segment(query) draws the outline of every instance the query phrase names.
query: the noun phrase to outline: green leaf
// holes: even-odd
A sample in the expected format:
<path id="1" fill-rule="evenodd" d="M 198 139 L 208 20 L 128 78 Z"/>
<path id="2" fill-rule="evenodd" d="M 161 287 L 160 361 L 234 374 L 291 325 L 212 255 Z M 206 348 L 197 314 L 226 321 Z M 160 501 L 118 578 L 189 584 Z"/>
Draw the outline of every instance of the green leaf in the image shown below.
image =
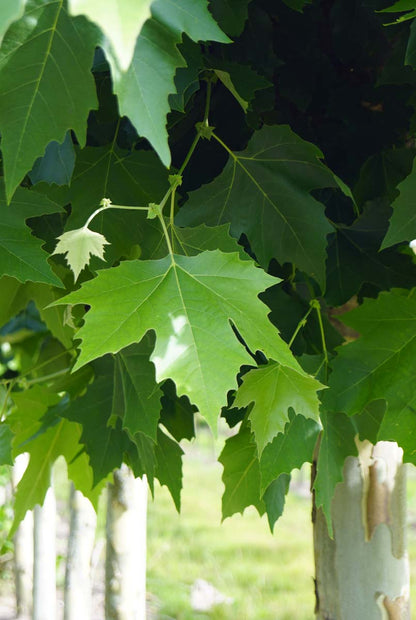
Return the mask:
<path id="1" fill-rule="evenodd" d="M 364 283 L 370 283 L 383 290 L 395 287 L 411 287 L 416 280 L 416 268 L 410 256 L 403 255 L 392 249 L 379 250 L 380 246 L 388 225 L 388 218 L 391 212 L 390 207 L 383 201 L 374 201 L 367 204 L 363 212 L 350 227 L 339 225 L 337 232 L 330 241 L 328 249 L 327 274 L 327 289 L 326 300 L 328 304 L 339 306 L 347 302 L 354 294 L 358 293 Z"/>
<path id="2" fill-rule="evenodd" d="M 109 244 L 105 237 L 99 233 L 90 230 L 86 225 L 81 228 L 68 231 L 58 237 L 58 242 L 53 254 L 65 254 L 66 260 L 74 275 L 76 281 L 81 271 L 90 262 L 90 256 L 96 256 L 104 261 L 104 246 Z"/>
<path id="3" fill-rule="evenodd" d="M 24 8 L 27 0 L 2 0 L 0 7 L 0 45 L 4 35 L 11 24 L 22 16 L 24 12 Z"/>
<path id="4" fill-rule="evenodd" d="M 87 115 L 91 109 L 97 106 L 94 81 L 90 70 L 97 41 L 94 30 L 88 27 L 83 18 L 70 19 L 65 10 L 63 0 L 53 0 L 45 4 L 30 2 L 23 18 L 12 25 L 4 39 L 0 59 L 0 124 L 6 183 L 6 193 L 8 203 L 25 174 L 30 170 L 35 160 L 43 154 L 49 142 L 56 140 L 61 144 L 68 129 L 74 130 L 81 145 L 85 144 Z"/>
<path id="5" fill-rule="evenodd" d="M 80 290 L 72 293 L 57 302 L 74 304 L 87 303 L 91 308 L 78 335 L 82 339 L 81 352 L 76 368 L 108 352 L 116 352 L 134 342 L 139 342 L 149 329 L 156 331 L 156 346 L 151 358 L 156 368 L 157 382 L 170 378 L 176 383 L 178 395 L 186 394 L 208 421 L 215 433 L 217 420 L 227 392 L 235 386 L 235 378 L 241 365 L 252 362 L 252 358 L 237 339 L 230 320 L 252 351 L 263 350 L 266 355 L 294 369 L 299 368 L 289 350 L 267 318 L 266 307 L 256 298 L 259 292 L 276 281 L 248 261 L 241 261 L 237 254 L 222 254 L 219 250 L 190 257 L 176 256 L 154 261 L 137 261 L 125 262 L 116 268 L 101 272 L 95 280 L 85 283 Z M 241 297 L 241 290 L 245 290 L 245 297 Z M 223 353 L 218 356 L 218 346 Z"/>
<path id="6" fill-rule="evenodd" d="M 318 160 L 323 156 L 317 147 L 304 141 L 291 131 L 288 126 L 266 127 L 255 133 L 245 151 L 232 154 L 222 174 L 210 184 L 191 194 L 189 200 L 177 215 L 177 224 L 194 226 L 204 222 L 212 227 L 227 222 L 231 222 L 231 234 L 238 239 L 244 232 L 257 258 L 266 268 L 273 257 L 281 263 L 291 262 L 314 277 L 322 284 L 325 272 L 326 236 L 332 229 L 325 217 L 323 205 L 310 195 L 311 190 L 321 187 L 337 187 L 334 175 Z"/>
<path id="7" fill-rule="evenodd" d="M 123 427 L 129 433 L 133 440 L 136 434 L 140 432 L 156 441 L 156 436 L 158 421 L 160 416 L 162 392 L 156 383 L 154 365 L 148 360 L 153 348 L 154 343 L 152 338 L 144 338 L 140 344 L 133 344 L 119 352 L 115 357 L 115 373 L 113 405 L 113 413 L 122 411 Z"/>
<path id="8" fill-rule="evenodd" d="M 61 282 L 54 274 L 46 260 L 48 256 L 41 248 L 41 241 L 35 238 L 26 224 L 26 220 L 48 213 L 62 211 L 61 207 L 44 196 L 30 190 L 19 188 L 15 194 L 12 203 L 8 206 L 3 197 L 2 186 L 0 186 L 0 261 L 2 274 L 12 276 L 23 283 L 28 280 L 61 286 Z"/>
<path id="9" fill-rule="evenodd" d="M 12 446 L 12 440 L 14 435 L 10 428 L 8 424 L 2 422 L 0 425 L 0 465 L 13 465 Z"/>
<path id="10" fill-rule="evenodd" d="M 273 533 L 275 523 L 283 513 L 286 496 L 289 490 L 290 475 L 286 474 L 282 474 L 270 484 L 265 493 L 263 499 L 266 507 L 266 511 L 271 532 Z"/>
<path id="11" fill-rule="evenodd" d="M 44 156 L 36 160 L 35 164 L 29 174 L 30 181 L 34 184 L 44 181 L 50 184 L 54 183 L 58 185 L 67 185 L 70 183 L 75 163 L 75 153 L 70 132 L 67 132 L 64 140 L 61 144 L 56 141 L 50 142 L 46 148 Z"/>
<path id="12" fill-rule="evenodd" d="M 394 4 L 383 9 L 379 12 L 393 12 L 397 13 L 407 11 L 405 15 L 399 17 L 396 21 L 398 22 L 405 21 L 412 18 L 416 16 L 416 4 L 414 0 L 398 0 Z"/>
<path id="13" fill-rule="evenodd" d="M 244 27 L 248 14 L 248 5 L 251 0 L 211 0 L 210 7 L 212 13 L 222 29 L 230 36 L 236 36 L 240 34 Z"/>
<path id="14" fill-rule="evenodd" d="M 300 469 L 305 462 L 312 462 L 315 445 L 320 431 L 320 425 L 311 419 L 307 419 L 301 415 L 295 415 L 291 413 L 283 433 L 279 433 L 270 444 L 265 447 L 260 459 L 261 485 L 261 495 L 263 495 L 269 485 L 283 473 L 290 474 L 292 470 L 296 468 Z"/>
<path id="15" fill-rule="evenodd" d="M 297 371 L 277 363 L 272 362 L 265 366 L 250 371 L 244 375 L 242 384 L 239 388 L 233 406 L 243 408 L 253 403 L 249 416 L 251 424 L 251 428 L 254 433 L 260 457 L 266 445 L 270 443 L 278 433 L 283 433 L 286 425 L 289 421 L 289 409 L 293 410 L 304 417 L 319 420 L 319 401 L 316 390 L 324 389 L 323 385 L 302 371 Z"/>
<path id="16" fill-rule="evenodd" d="M 75 15 L 84 14 L 93 22 L 99 25 L 101 29 L 112 45 L 115 57 L 122 71 L 127 69 L 131 62 L 137 38 L 145 22 L 150 16 L 150 6 L 154 0 L 124 0 L 117 2 L 110 0 L 69 0 L 69 9 L 71 14 Z"/>
<path id="17" fill-rule="evenodd" d="M 179 513 L 180 510 L 180 496 L 182 485 L 182 459 L 183 451 L 179 445 L 159 429 L 158 431 L 157 444 L 155 448 L 156 465 L 155 474 L 161 485 L 167 486 Z"/>
<path id="18" fill-rule="evenodd" d="M 122 463 L 124 451 L 128 448 L 130 442 L 127 436 L 120 428 L 121 422 L 114 428 L 108 425 L 113 403 L 113 379 L 114 365 L 111 359 L 106 358 L 95 365 L 96 377 L 83 396 L 72 401 L 68 405 L 62 412 L 62 416 L 72 421 L 82 424 L 82 431 L 80 442 L 84 445 L 89 458 L 89 462 L 93 470 L 94 485 L 98 483 L 105 478 Z"/>
<path id="19" fill-rule="evenodd" d="M 125 73 L 119 72 L 111 53 L 107 53 L 111 65 L 115 92 L 119 100 L 120 114 L 128 117 L 140 135 L 148 139 L 165 166 L 169 166 L 171 160 L 166 127 L 166 118 L 169 111 L 169 95 L 176 92 L 174 78 L 176 70 L 186 64 L 177 47 L 185 32 L 193 41 L 210 40 L 226 43 L 230 40 L 219 28 L 209 12 L 206 0 L 155 0 L 152 5 L 152 19 L 146 22 L 137 41 L 131 65 Z"/>
<path id="20" fill-rule="evenodd" d="M 321 412 L 321 419 L 324 428 L 320 445 L 317 466 L 317 474 L 314 483 L 316 508 L 321 507 L 326 517 L 329 533 L 331 537 L 333 532 L 331 512 L 331 504 L 336 485 L 343 480 L 343 470 L 345 459 L 349 456 L 357 456 L 357 449 L 354 439 L 356 432 L 352 420 L 342 413 L 335 413 Z"/>
<path id="21" fill-rule="evenodd" d="M 162 411 L 161 409 L 160 421 L 173 437 L 178 441 L 185 439 L 192 440 L 195 436 L 195 431 L 194 414 L 197 410 L 195 406 L 191 405 L 190 401 L 186 396 L 178 397 L 176 393 L 176 389 L 175 385 L 171 380 L 167 380 L 162 387 L 163 395 L 161 399 Z"/>
<path id="22" fill-rule="evenodd" d="M 214 57 L 209 57 L 209 64 L 224 85 L 236 99 L 246 113 L 257 91 L 272 86 L 272 84 L 248 65 L 242 64 L 236 62 L 222 61 Z"/>
<path id="23" fill-rule="evenodd" d="M 416 159 L 410 174 L 398 187 L 400 194 L 393 204 L 394 209 L 389 228 L 385 238 L 382 244 L 382 249 L 401 242 L 405 241 L 409 242 L 416 237 L 416 211 L 414 207 L 414 198 L 416 190 Z"/>
<path id="24" fill-rule="evenodd" d="M 222 464 L 224 469 L 222 479 L 226 488 L 222 498 L 222 518 L 224 519 L 238 512 L 243 513 L 246 507 L 251 505 L 255 506 L 261 516 L 265 510 L 264 502 L 260 498 L 260 471 L 256 444 L 248 426 L 244 424 L 238 434 L 226 440 L 224 448 L 218 460 Z"/>
<path id="25" fill-rule="evenodd" d="M 395 290 L 388 293 L 381 293 L 377 299 L 368 299 L 358 308 L 342 316 L 342 321 L 358 332 L 361 336 L 357 340 L 339 348 L 338 355 L 332 363 L 332 372 L 329 383 L 330 388 L 322 397 L 326 408 L 333 411 L 342 411 L 350 415 L 360 413 L 369 402 L 379 399 L 385 399 L 388 404 L 388 411 L 394 416 L 409 414 L 413 415 L 416 404 L 416 396 L 414 388 L 414 360 L 416 352 L 416 298 L 408 295 L 408 291 L 402 292 Z"/>

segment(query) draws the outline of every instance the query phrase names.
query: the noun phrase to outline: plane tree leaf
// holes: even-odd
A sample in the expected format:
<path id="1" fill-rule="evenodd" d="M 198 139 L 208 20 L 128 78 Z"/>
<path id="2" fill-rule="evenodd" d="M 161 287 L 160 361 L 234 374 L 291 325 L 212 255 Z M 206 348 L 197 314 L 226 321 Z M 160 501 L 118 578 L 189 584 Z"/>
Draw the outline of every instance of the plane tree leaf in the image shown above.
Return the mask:
<path id="1" fill-rule="evenodd" d="M 107 54 L 111 65 L 115 91 L 119 101 L 120 114 L 128 117 L 140 135 L 148 139 L 165 166 L 169 166 L 171 158 L 168 143 L 168 136 L 166 128 L 166 118 L 169 111 L 169 95 L 176 92 L 174 80 L 176 69 L 185 66 L 185 62 L 177 47 L 184 33 L 195 42 L 210 40 L 226 43 L 230 40 L 219 28 L 208 9 L 206 0 L 155 0 L 151 6 L 152 18 L 145 23 L 137 41 L 132 61 L 127 71 L 123 72 L 118 71 L 117 63 L 109 50 Z"/>
<path id="2" fill-rule="evenodd" d="M 332 361 L 332 371 L 329 382 L 330 389 L 324 393 L 323 398 L 326 409 L 333 411 L 342 411 L 349 415 L 360 413 L 369 402 L 380 399 L 386 399 L 388 411 L 394 416 L 404 415 L 405 411 L 414 413 L 416 402 L 416 395 L 414 389 L 414 361 L 416 342 L 416 301 L 414 296 L 409 296 L 407 291 L 395 290 L 381 293 L 377 299 L 368 299 L 358 308 L 342 316 L 342 321 L 361 335 L 357 340 L 339 348 L 337 357 Z"/>
<path id="3" fill-rule="evenodd" d="M 74 15 L 83 14 L 93 22 L 98 24 L 111 43 L 117 60 L 121 70 L 125 71 L 131 62 L 137 38 L 145 22 L 151 16 L 150 7 L 153 0 L 119 0 L 115 2 L 111 0 L 69 0 L 69 12 Z"/>
<path id="4" fill-rule="evenodd" d="M 211 0 L 210 7 L 215 18 L 221 27 L 229 36 L 236 36 L 240 34 L 244 27 L 248 14 L 248 6 L 251 0 L 226 0 L 225 2 L 221 0 Z"/>
<path id="5" fill-rule="evenodd" d="M 11 276 L 22 282 L 33 281 L 62 286 L 61 282 L 53 272 L 47 261 L 48 254 L 41 249 L 42 242 L 33 236 L 26 222 L 30 218 L 34 218 L 44 214 L 62 211 L 62 207 L 41 194 L 27 189 L 19 188 L 15 194 L 11 204 L 7 206 L 1 186 L 0 191 L 0 261 L 2 274 Z"/>
<path id="6" fill-rule="evenodd" d="M 10 200 L 16 188 L 38 157 L 42 156 L 49 142 L 56 140 L 61 144 L 68 129 L 73 129 L 81 146 L 85 143 L 87 118 L 90 110 L 97 107 L 94 80 L 90 70 L 97 39 L 95 31 L 82 17 L 72 19 L 67 15 L 64 0 L 53 0 L 47 3 L 29 2 L 24 16 L 9 29 L 4 39 L 0 56 L 0 122 L 7 200 Z"/>
<path id="7" fill-rule="evenodd" d="M 339 225 L 337 232 L 330 240 L 328 248 L 327 275 L 327 290 L 326 299 L 328 303 L 337 306 L 347 302 L 354 294 L 358 293 L 364 283 L 370 283 L 383 290 L 395 287 L 411 287 L 416 280 L 416 267 L 412 262 L 411 257 L 400 253 L 390 247 L 379 252 L 381 243 L 387 229 L 391 208 L 383 201 L 373 201 L 367 204 L 363 212 L 350 227 Z"/>
<path id="8" fill-rule="evenodd" d="M 320 161 L 322 154 L 317 147 L 301 139 L 287 126 L 266 127 L 255 133 L 245 151 L 231 154 L 223 171 L 213 182 L 190 194 L 190 198 L 177 216 L 177 224 L 194 226 L 204 222 L 210 226 L 217 226 L 225 222 L 231 222 L 231 234 L 238 239 L 244 232 L 258 260 L 265 268 L 274 257 L 281 263 L 292 262 L 300 269 L 313 276 L 322 284 L 325 272 L 326 236 L 332 229 L 325 216 L 323 205 L 311 196 L 311 190 L 323 187 L 336 187 L 337 183 L 332 174 Z"/>
<path id="9" fill-rule="evenodd" d="M 236 435 L 226 440 L 225 445 L 218 460 L 222 464 L 224 469 L 222 478 L 225 488 L 222 500 L 222 518 L 224 519 L 238 512 L 242 514 L 247 506 L 253 505 L 261 516 L 265 511 L 265 505 L 260 496 L 260 470 L 256 443 L 248 425 L 244 424 Z"/>
<path id="10" fill-rule="evenodd" d="M 311 376 L 280 364 L 272 362 L 267 365 L 250 371 L 243 377 L 242 384 L 239 388 L 233 406 L 241 408 L 252 404 L 249 415 L 252 430 L 255 436 L 260 458 L 264 449 L 278 433 L 283 433 L 286 424 L 289 420 L 289 413 L 290 409 L 306 418 L 319 419 L 319 400 L 316 392 L 325 387 Z"/>
<path id="11" fill-rule="evenodd" d="M 247 261 L 241 261 L 237 254 L 224 254 L 217 250 L 190 257 L 176 255 L 155 261 L 130 261 L 108 271 L 101 271 L 97 278 L 84 284 L 80 289 L 61 299 L 57 303 L 88 304 L 92 307 L 85 317 L 85 324 L 77 334 L 82 341 L 81 352 L 76 368 L 106 353 L 118 351 L 134 342 L 139 342 L 149 330 L 156 332 L 156 344 L 151 359 L 155 365 L 157 382 L 170 378 L 175 382 L 179 396 L 186 394 L 214 429 L 228 389 L 233 389 L 240 366 L 252 362 L 252 358 L 236 337 L 233 326 L 237 329 L 251 351 L 262 350 L 267 356 L 298 371 L 299 366 L 267 317 L 266 308 L 257 297 L 259 292 L 277 281 Z M 245 296 L 241 298 L 241 290 L 245 290 Z M 114 306 L 120 310 L 115 314 Z M 222 352 L 218 355 L 219 346 Z"/>
<path id="12" fill-rule="evenodd" d="M 116 414 L 120 413 L 123 420 L 123 427 L 133 439 L 137 433 L 141 432 L 155 441 L 158 423 L 160 415 L 162 391 L 156 383 L 154 365 L 148 360 L 153 348 L 153 338 L 146 337 L 138 344 L 133 344 L 116 354 L 114 364 L 114 384 L 113 407 L 112 412 Z"/>
<path id="13" fill-rule="evenodd" d="M 44 181 L 50 184 L 65 185 L 70 183 L 75 163 L 75 153 L 70 132 L 68 131 L 62 144 L 55 141 L 50 142 L 46 148 L 45 153 L 42 157 L 36 160 L 32 169 L 29 173 L 30 180 L 34 184 Z"/>
<path id="14" fill-rule="evenodd" d="M 76 281 L 82 269 L 90 262 L 90 256 L 96 256 L 104 261 L 104 246 L 109 244 L 105 237 L 99 233 L 90 230 L 86 225 L 81 228 L 68 231 L 58 237 L 58 242 L 53 254 L 64 254 L 67 262 L 73 273 Z"/>
<path id="15" fill-rule="evenodd" d="M 181 500 L 180 496 L 182 487 L 182 459 L 183 451 L 177 442 L 168 437 L 159 427 L 157 437 L 157 444 L 155 448 L 155 457 L 156 459 L 155 474 L 161 485 L 167 486 L 178 511 L 180 511 Z"/>
<path id="16" fill-rule="evenodd" d="M 293 469 L 301 467 L 306 462 L 312 462 L 315 445 L 320 431 L 320 425 L 312 419 L 291 413 L 283 431 L 276 436 L 271 443 L 266 446 L 260 458 L 261 490 L 261 494 L 263 494 L 272 481 L 280 477 L 283 473 L 290 474 Z"/>
<path id="17" fill-rule="evenodd" d="M 416 162 L 414 162 L 411 173 L 399 184 L 398 189 L 400 193 L 393 204 L 393 214 L 390 221 L 390 225 L 382 245 L 382 249 L 392 245 L 406 241 L 409 242 L 416 237 L 416 211 L 414 205 L 414 198 L 416 190 Z"/>

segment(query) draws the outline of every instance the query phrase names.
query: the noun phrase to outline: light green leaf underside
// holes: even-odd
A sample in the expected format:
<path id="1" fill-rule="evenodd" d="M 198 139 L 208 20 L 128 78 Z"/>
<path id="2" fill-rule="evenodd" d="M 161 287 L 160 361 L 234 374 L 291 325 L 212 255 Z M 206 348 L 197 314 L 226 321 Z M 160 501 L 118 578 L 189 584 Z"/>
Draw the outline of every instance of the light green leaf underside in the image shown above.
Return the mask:
<path id="1" fill-rule="evenodd" d="M 260 457 L 267 444 L 271 442 L 276 435 L 283 432 L 286 424 L 289 420 L 289 409 L 292 408 L 297 414 L 301 414 L 306 418 L 319 419 L 319 400 L 316 392 L 324 387 L 324 386 L 301 370 L 297 371 L 277 363 L 269 363 L 268 365 L 248 372 L 243 378 L 243 383 L 239 388 L 233 406 L 241 408 L 253 404 L 250 414 L 251 428 L 254 433 Z"/>
<path id="2" fill-rule="evenodd" d="M 2 185 L 0 191 L 0 264 L 1 274 L 11 276 L 22 282 L 31 281 L 62 286 L 61 282 L 55 275 L 47 262 L 48 254 L 41 249 L 42 242 L 31 234 L 31 230 L 25 223 L 27 219 L 47 214 L 62 211 L 61 207 L 44 196 L 30 190 L 19 188 L 16 192 L 11 204 L 7 206 L 2 190 Z"/>
<path id="3" fill-rule="evenodd" d="M 82 270 L 90 261 L 90 256 L 96 256 L 104 261 L 104 246 L 109 244 L 102 234 L 95 232 L 84 226 L 83 228 L 67 231 L 58 237 L 58 242 L 53 254 L 65 254 L 66 261 L 74 274 L 75 281 Z"/>
<path id="4" fill-rule="evenodd" d="M 2 0 L 0 6 L 0 45 L 4 35 L 11 24 L 22 16 L 24 11 L 26 0 Z"/>
<path id="5" fill-rule="evenodd" d="M 127 115 L 140 135 L 148 139 L 165 166 L 169 166 L 171 158 L 168 143 L 168 137 L 166 127 L 166 117 L 169 109 L 168 96 L 176 92 L 174 81 L 176 70 L 186 64 L 177 47 L 185 32 L 193 41 L 210 40 L 222 42 L 229 42 L 228 38 L 219 28 L 209 12 L 206 0 L 156 0 L 152 5 L 152 18 L 145 23 L 138 38 L 130 67 L 123 74 L 119 71 L 110 50 L 106 50 L 112 70 L 114 89 L 119 101 L 120 115 Z"/>
<path id="6" fill-rule="evenodd" d="M 382 249 L 398 243 L 406 241 L 409 242 L 416 238 L 416 208 L 415 204 L 416 186 L 416 162 L 414 162 L 412 171 L 398 187 L 400 194 L 393 203 L 394 210 L 386 236 L 382 244 Z"/>
<path id="7" fill-rule="evenodd" d="M 333 175 L 319 160 L 322 155 L 317 147 L 304 141 L 291 131 L 288 126 L 266 127 L 255 133 L 246 150 L 231 156 L 221 175 L 211 183 L 190 194 L 190 198 L 177 216 L 178 225 L 194 226 L 205 222 L 210 227 L 231 221 L 231 234 L 238 239 L 244 233 L 261 264 L 266 268 L 273 257 L 281 263 L 291 262 L 317 279 L 321 284 L 324 280 L 326 251 L 326 236 L 332 229 L 324 214 L 324 206 L 311 196 L 311 190 L 323 187 L 336 187 L 337 183 Z"/>
<path id="8" fill-rule="evenodd" d="M 69 0 L 69 12 L 74 15 L 83 14 L 98 25 L 109 40 L 113 48 L 115 56 L 122 71 L 127 70 L 132 58 L 137 38 L 145 22 L 151 16 L 150 7 L 153 0 Z"/>
<path id="9" fill-rule="evenodd" d="M 252 351 L 261 350 L 268 356 L 296 370 L 299 366 L 267 317 L 267 308 L 257 297 L 258 293 L 277 281 L 254 266 L 251 261 L 241 261 L 237 254 L 222 254 L 219 250 L 191 257 L 175 256 L 173 263 L 169 257 L 155 261 L 131 261 L 109 271 L 102 271 L 96 279 L 84 284 L 81 289 L 61 299 L 58 303 L 86 303 L 92 306 L 78 334 L 82 341 L 78 367 L 108 352 L 116 352 L 134 342 L 139 342 L 147 331 L 154 330 L 156 334 L 156 345 L 151 358 L 156 368 L 157 381 L 170 378 L 176 383 L 178 396 L 186 393 L 215 431 L 217 417 L 224 403 L 227 391 L 235 387 L 235 378 L 241 365 L 249 363 L 253 360 L 233 333 L 232 323 Z M 241 298 L 241 290 L 245 290 L 245 296 Z"/>
<path id="10" fill-rule="evenodd" d="M 68 129 L 74 130 L 81 145 L 85 143 L 87 117 L 90 109 L 97 106 L 94 81 L 90 70 L 97 41 L 93 31 L 82 18 L 70 19 L 65 10 L 63 0 L 55 0 L 39 6 L 29 2 L 24 17 L 12 25 L 4 39 L 0 57 L 0 121 L 7 199 L 10 200 L 16 188 L 38 157 L 42 156 L 48 143 L 55 140 L 61 144 Z"/>

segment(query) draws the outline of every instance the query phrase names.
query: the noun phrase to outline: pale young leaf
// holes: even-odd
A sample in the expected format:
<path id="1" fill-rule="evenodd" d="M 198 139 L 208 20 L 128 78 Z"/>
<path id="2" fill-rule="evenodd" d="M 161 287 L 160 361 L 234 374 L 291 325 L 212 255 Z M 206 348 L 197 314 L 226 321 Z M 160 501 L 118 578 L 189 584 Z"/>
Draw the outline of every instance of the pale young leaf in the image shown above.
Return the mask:
<path id="1" fill-rule="evenodd" d="M 76 280 L 80 272 L 89 262 L 90 256 L 94 255 L 103 260 L 104 260 L 104 245 L 109 245 L 104 236 L 99 233 L 90 230 L 87 226 L 84 227 L 66 232 L 58 237 L 58 243 L 53 254 L 66 254 L 66 259 L 69 266 L 73 272 Z"/>

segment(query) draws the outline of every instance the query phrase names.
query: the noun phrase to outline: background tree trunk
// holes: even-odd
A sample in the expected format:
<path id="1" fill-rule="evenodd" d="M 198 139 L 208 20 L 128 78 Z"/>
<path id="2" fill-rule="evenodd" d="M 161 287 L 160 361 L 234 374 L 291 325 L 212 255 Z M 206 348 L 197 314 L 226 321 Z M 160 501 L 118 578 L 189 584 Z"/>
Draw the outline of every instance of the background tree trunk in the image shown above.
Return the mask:
<path id="1" fill-rule="evenodd" d="M 321 510 L 314 512 L 314 535 L 316 578 L 316 617 L 320 620 L 410 620 L 409 583 L 409 570 L 405 539 L 406 517 L 406 489 L 405 468 L 402 463 L 402 450 L 393 442 L 380 442 L 374 446 L 367 442 L 359 444 L 359 458 L 348 457 L 345 463 L 343 483 L 337 486 L 332 504 L 334 539 L 329 539 L 325 518 Z"/>
<path id="2" fill-rule="evenodd" d="M 70 527 L 66 565 L 64 608 L 64 620 L 89 620 L 91 616 L 92 592 L 91 567 L 91 560 L 94 544 L 97 518 L 95 511 L 90 501 L 71 484 L 70 503 Z"/>
<path id="3" fill-rule="evenodd" d="M 55 495 L 51 486 L 47 492 L 43 506 L 36 505 L 34 511 L 34 559 L 33 582 L 33 620 L 56 620 L 56 506 Z"/>
<path id="4" fill-rule="evenodd" d="M 20 524 L 14 536 L 14 571 L 16 603 L 16 617 L 29 616 L 32 611 L 33 566 L 33 512 L 28 510 L 24 519 Z M 12 471 L 12 484 L 15 489 L 27 466 L 29 458 L 26 453 L 17 456 Z"/>
<path id="5" fill-rule="evenodd" d="M 146 616 L 146 526 L 147 504 L 147 482 L 146 477 L 135 479 L 128 467 L 124 466 L 114 472 L 114 484 L 109 484 L 108 489 L 106 566 L 106 595 L 105 599 L 106 615 L 106 620 L 143 620 Z"/>

